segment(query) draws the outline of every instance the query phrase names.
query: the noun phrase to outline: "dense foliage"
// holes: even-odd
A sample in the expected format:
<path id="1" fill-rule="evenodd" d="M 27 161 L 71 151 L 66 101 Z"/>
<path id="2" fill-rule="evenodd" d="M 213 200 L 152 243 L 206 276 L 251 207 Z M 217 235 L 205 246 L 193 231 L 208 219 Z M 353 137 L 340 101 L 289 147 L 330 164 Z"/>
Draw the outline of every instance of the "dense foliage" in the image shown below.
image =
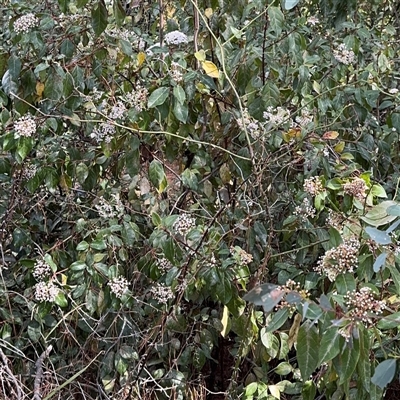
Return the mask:
<path id="1" fill-rule="evenodd" d="M 270 1 L 191 0 L 185 1 L 56 0 L 36 1 L 3 0 L 0 10 L 4 22 L 0 35 L 0 366 L 0 397 L 10 399 L 318 399 L 382 399 L 396 384 L 400 316 L 399 171 L 400 95 L 400 10 L 395 0 L 345 1 L 332 0 Z"/>

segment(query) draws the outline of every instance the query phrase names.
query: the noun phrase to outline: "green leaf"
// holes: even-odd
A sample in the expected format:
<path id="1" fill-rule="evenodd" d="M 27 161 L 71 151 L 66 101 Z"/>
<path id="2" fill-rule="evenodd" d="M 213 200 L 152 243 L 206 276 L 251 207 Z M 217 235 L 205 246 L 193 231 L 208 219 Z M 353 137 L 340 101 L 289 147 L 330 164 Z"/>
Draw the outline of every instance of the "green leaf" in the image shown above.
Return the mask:
<path id="1" fill-rule="evenodd" d="M 371 238 L 373 240 L 377 243 L 382 245 L 386 245 L 392 243 L 392 240 L 390 236 L 387 232 L 378 230 L 377 228 L 371 227 L 366 227 L 365 231 Z"/>
<path id="2" fill-rule="evenodd" d="M 370 345 L 369 332 L 364 328 L 360 328 L 359 347 L 360 356 L 359 354 L 359 360 L 357 364 L 357 372 L 364 388 L 368 393 L 370 389 L 371 364 L 369 357 L 370 351 Z"/>
<path id="3" fill-rule="evenodd" d="M 268 8 L 268 14 L 272 30 L 275 32 L 275 36 L 279 36 L 282 32 L 282 30 L 284 22 L 284 16 L 281 10 L 280 11 L 280 7 L 275 7 L 273 6 Z"/>
<path id="4" fill-rule="evenodd" d="M 58 0 L 58 3 L 62 12 L 62 13 L 66 13 L 68 11 L 68 7 L 70 0 Z"/>
<path id="5" fill-rule="evenodd" d="M 176 101 L 174 103 L 173 112 L 175 116 L 180 122 L 185 123 L 187 122 L 188 114 L 188 108 L 186 104 L 182 104 Z"/>
<path id="6" fill-rule="evenodd" d="M 373 265 L 373 269 L 376 273 L 380 271 L 382 267 L 385 263 L 386 262 L 387 254 L 385 251 L 378 256 Z"/>
<path id="7" fill-rule="evenodd" d="M 395 328 L 399 326 L 400 326 L 400 312 L 398 312 L 382 317 L 380 321 L 378 322 L 377 327 L 382 330 Z"/>
<path id="8" fill-rule="evenodd" d="M 71 58 L 72 57 L 74 53 L 75 47 L 72 41 L 68 39 L 65 39 L 62 43 L 60 49 L 61 54 L 65 55 L 67 59 Z"/>
<path id="9" fill-rule="evenodd" d="M 99 2 L 98 0 L 97 6 L 92 9 L 91 15 L 92 23 L 92 27 L 96 35 L 97 36 L 98 36 L 106 29 L 108 21 L 108 15 L 107 10 L 105 6 L 104 1 L 100 0 Z"/>
<path id="10" fill-rule="evenodd" d="M 318 355 L 319 341 L 317 329 L 313 323 L 307 320 L 299 329 L 297 337 L 297 359 L 299 366 L 300 372 L 303 380 L 306 381 L 317 367 L 318 365 Z"/>
<path id="11" fill-rule="evenodd" d="M 269 332 L 273 332 L 279 329 L 287 320 L 289 316 L 289 312 L 288 308 L 281 308 L 275 313 L 273 315 L 271 319 L 267 324 L 266 327 L 266 331 Z"/>
<path id="12" fill-rule="evenodd" d="M 193 190 L 196 190 L 198 186 L 198 181 L 197 177 L 195 173 L 192 169 L 188 168 L 186 169 L 185 169 L 181 175 L 182 183 L 187 187 L 188 187 Z"/>
<path id="13" fill-rule="evenodd" d="M 393 379 L 396 369 L 396 359 L 389 359 L 382 362 L 375 368 L 375 372 L 371 379 L 371 382 L 376 385 L 382 389 L 386 387 Z"/>
<path id="14" fill-rule="evenodd" d="M 301 395 L 302 393 L 302 400 L 313 400 L 315 399 L 316 391 L 316 386 L 313 380 L 307 380 L 304 384 L 302 390 Z"/>
<path id="15" fill-rule="evenodd" d="M 278 354 L 279 350 L 279 341 L 277 337 L 272 333 L 271 332 L 267 332 L 265 327 L 261 329 L 260 334 L 260 338 L 262 343 L 265 347 L 267 351 L 267 352 L 272 358 L 276 358 Z"/>
<path id="16" fill-rule="evenodd" d="M 53 260 L 50 254 L 45 254 L 44 257 L 44 261 L 45 261 L 47 265 L 49 265 L 53 273 L 55 273 L 57 270 L 57 266 Z"/>
<path id="17" fill-rule="evenodd" d="M 107 245 L 105 240 L 101 239 L 97 239 L 90 243 L 90 247 L 93 249 L 98 250 L 103 250 L 107 248 Z"/>
<path id="18" fill-rule="evenodd" d="M 124 23 L 126 15 L 125 11 L 122 5 L 120 0 L 114 0 L 113 3 L 113 12 L 115 20 L 118 26 L 120 26 Z"/>
<path id="19" fill-rule="evenodd" d="M 161 164 L 158 160 L 154 160 L 150 163 L 149 170 L 149 179 L 151 183 L 155 186 L 158 193 L 163 193 L 166 188 L 168 184 L 162 163 Z"/>
<path id="20" fill-rule="evenodd" d="M 83 251 L 88 249 L 89 247 L 89 245 L 87 241 L 82 241 L 77 245 L 76 250 L 79 251 Z"/>
<path id="21" fill-rule="evenodd" d="M 169 96 L 169 88 L 167 87 L 162 87 L 153 91 L 149 97 L 148 102 L 148 108 L 153 108 L 157 106 L 162 105 Z"/>
<path id="22" fill-rule="evenodd" d="M 79 183 L 83 184 L 87 178 L 89 174 L 89 171 L 87 165 L 84 163 L 82 162 L 78 164 L 76 168 L 76 176 L 78 180 Z"/>
<path id="23" fill-rule="evenodd" d="M 12 54 L 8 60 L 8 70 L 10 74 L 12 79 L 14 80 L 18 79 L 21 71 L 21 68 L 22 64 L 19 58 Z"/>
<path id="24" fill-rule="evenodd" d="M 266 283 L 257 287 L 256 287 L 244 296 L 244 300 L 254 303 L 256 305 L 263 305 L 265 312 L 269 312 L 273 310 L 276 305 L 280 302 L 284 294 L 284 292 L 280 289 L 278 285 L 270 284 L 271 283 Z"/>
<path id="25" fill-rule="evenodd" d="M 343 385 L 347 382 L 349 382 L 356 368 L 360 354 L 359 349 L 359 341 L 355 339 L 353 347 L 347 346 L 339 356 L 336 364 L 340 366 L 338 373 L 339 377 L 339 385 Z"/>
<path id="26" fill-rule="evenodd" d="M 186 94 L 182 87 L 180 86 L 175 86 L 173 89 L 173 93 L 174 97 L 179 104 L 183 105 L 186 100 Z"/>
<path id="27" fill-rule="evenodd" d="M 287 375 L 292 372 L 293 372 L 293 368 L 291 364 L 287 362 L 282 362 L 275 368 L 274 372 L 279 375 Z"/>
<path id="28" fill-rule="evenodd" d="M 320 365 L 324 362 L 330 361 L 331 360 L 338 355 L 340 351 L 339 340 L 340 339 L 339 328 L 335 326 L 333 326 L 324 331 L 322 337 L 319 350 L 319 356 L 318 365 Z"/>
<path id="29" fill-rule="evenodd" d="M 349 273 L 345 273 L 347 274 L 342 274 L 338 275 L 335 281 L 335 284 L 338 294 L 344 295 L 355 290 L 356 288 L 356 283 L 353 275 Z"/>
<path id="30" fill-rule="evenodd" d="M 300 0 L 283 0 L 284 9 L 286 10 L 290 10 L 296 6 L 298 4 Z"/>
<path id="31" fill-rule="evenodd" d="M 398 203 L 389 199 L 388 201 L 384 201 L 379 204 L 375 206 L 364 216 L 360 217 L 363 221 L 372 226 L 376 227 L 384 225 L 390 223 L 397 217 L 393 215 L 389 215 L 388 211 L 389 207 L 398 205 Z"/>
<path id="32" fill-rule="evenodd" d="M 66 307 L 68 306 L 68 302 L 66 298 L 64 293 L 60 291 L 59 291 L 54 301 L 56 302 L 54 303 L 61 307 Z"/>

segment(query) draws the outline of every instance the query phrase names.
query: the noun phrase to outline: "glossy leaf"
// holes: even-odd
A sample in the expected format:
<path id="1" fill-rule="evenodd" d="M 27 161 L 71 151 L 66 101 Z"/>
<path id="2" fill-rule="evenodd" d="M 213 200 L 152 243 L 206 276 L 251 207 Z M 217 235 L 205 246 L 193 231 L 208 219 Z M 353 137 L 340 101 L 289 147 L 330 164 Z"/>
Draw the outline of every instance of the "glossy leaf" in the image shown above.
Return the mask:
<path id="1" fill-rule="evenodd" d="M 305 322 L 300 328 L 298 333 L 297 340 L 297 359 L 302 377 L 303 380 L 306 381 L 314 371 L 320 363 L 318 361 L 318 350 L 320 346 L 318 334 L 315 325 L 309 322 Z"/>
<path id="2" fill-rule="evenodd" d="M 100 0 L 95 7 L 91 10 L 92 27 L 96 35 L 96 36 L 100 36 L 101 33 L 106 29 L 108 22 L 108 15 L 107 10 L 103 1 Z"/>
<path id="3" fill-rule="evenodd" d="M 152 92 L 148 100 L 148 106 L 149 108 L 153 108 L 157 106 L 162 105 L 169 96 L 170 91 L 168 87 L 160 87 L 162 88 L 158 88 Z"/>

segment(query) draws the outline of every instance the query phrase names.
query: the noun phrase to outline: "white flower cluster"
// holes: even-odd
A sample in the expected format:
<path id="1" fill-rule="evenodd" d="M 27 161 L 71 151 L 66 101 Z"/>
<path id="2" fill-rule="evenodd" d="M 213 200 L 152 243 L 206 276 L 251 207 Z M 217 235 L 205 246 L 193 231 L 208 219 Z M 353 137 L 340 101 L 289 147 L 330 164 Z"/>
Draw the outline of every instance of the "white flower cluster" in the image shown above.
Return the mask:
<path id="1" fill-rule="evenodd" d="M 138 87 L 133 91 L 125 95 L 127 103 L 132 107 L 138 112 L 141 112 L 146 107 L 148 95 L 148 91 L 147 89 L 140 86 L 136 86 Z"/>
<path id="2" fill-rule="evenodd" d="M 152 297 L 160 303 L 167 303 L 168 301 L 169 300 L 174 298 L 174 295 L 171 288 L 162 283 L 157 283 L 156 286 L 152 287 L 150 291 Z"/>
<path id="3" fill-rule="evenodd" d="M 51 267 L 42 259 L 36 261 L 32 274 L 37 281 L 42 281 L 51 276 L 52 272 Z"/>
<path id="4" fill-rule="evenodd" d="M 305 289 L 301 289 L 301 287 L 299 283 L 292 280 L 293 279 L 288 279 L 284 285 L 280 285 L 278 289 L 283 293 L 283 298 L 275 308 L 276 311 L 283 308 L 287 308 L 292 315 L 296 310 L 296 303 L 289 303 L 286 296 L 292 292 L 296 292 L 300 295 L 302 299 L 306 299 L 310 297 L 309 291 Z"/>
<path id="5" fill-rule="evenodd" d="M 348 314 L 353 322 L 360 321 L 366 325 L 366 327 L 373 325 L 374 319 L 382 313 L 385 307 L 385 302 L 383 301 L 375 300 L 372 291 L 369 287 L 364 287 L 357 291 L 348 292 L 344 297 L 347 306 L 349 310 Z"/>
<path id="6" fill-rule="evenodd" d="M 354 197 L 360 201 L 363 201 L 366 197 L 368 188 L 364 180 L 360 178 L 356 178 L 351 181 L 346 183 L 343 185 L 344 193 Z"/>
<path id="7" fill-rule="evenodd" d="M 316 214 L 316 209 L 312 206 L 307 198 L 304 198 L 302 203 L 300 206 L 296 206 L 294 211 L 293 214 L 297 216 L 304 222 L 309 218 L 314 218 Z"/>
<path id="8" fill-rule="evenodd" d="M 15 132 L 14 136 L 16 139 L 22 136 L 25 137 L 30 137 L 34 134 L 35 134 L 37 128 L 36 123 L 34 119 L 31 115 L 27 114 L 18 119 L 14 124 L 14 128 Z"/>
<path id="9" fill-rule="evenodd" d="M 253 260 L 253 256 L 238 246 L 231 246 L 230 248 L 230 252 L 234 258 L 238 261 L 238 264 L 242 265 L 246 265 L 250 264 Z"/>
<path id="10" fill-rule="evenodd" d="M 345 44 L 343 44 L 343 43 L 339 45 L 337 49 L 333 50 L 333 54 L 336 60 L 346 65 L 348 65 L 354 63 L 356 59 L 355 54 L 352 50 L 348 50 Z"/>
<path id="11" fill-rule="evenodd" d="M 211 268 L 216 266 L 217 262 L 217 261 L 214 254 L 212 254 L 210 258 L 211 259 L 206 260 L 204 264 L 204 268 L 207 269 Z"/>
<path id="12" fill-rule="evenodd" d="M 311 195 L 311 196 L 315 196 L 323 192 L 324 188 L 320 177 L 318 176 L 314 176 L 304 180 L 303 188 L 305 192 Z"/>
<path id="13" fill-rule="evenodd" d="M 310 111 L 306 109 L 302 109 L 301 112 L 301 114 L 295 117 L 295 121 L 300 127 L 305 128 L 313 122 L 313 116 L 312 116 Z"/>
<path id="14" fill-rule="evenodd" d="M 121 298 L 123 294 L 128 290 L 129 284 L 126 278 L 122 276 L 121 276 L 113 278 L 110 282 L 109 280 L 108 285 L 110 287 L 110 291 L 118 298 Z"/>
<path id="15" fill-rule="evenodd" d="M 117 101 L 117 103 L 112 106 L 110 112 L 109 110 L 108 116 L 109 118 L 115 120 L 119 119 L 123 119 L 125 117 L 127 109 L 122 101 Z"/>
<path id="16" fill-rule="evenodd" d="M 292 126 L 293 122 L 290 118 L 290 111 L 287 109 L 280 107 L 273 108 L 272 106 L 269 106 L 265 112 L 264 111 L 263 116 L 267 123 L 271 124 L 271 125 L 276 127 L 285 123 L 290 122 L 290 126 Z"/>
<path id="17" fill-rule="evenodd" d="M 103 198 L 100 198 L 99 203 L 94 206 L 98 213 L 101 218 L 106 219 L 115 218 L 119 218 L 123 216 L 125 211 L 125 208 L 120 198 L 120 193 L 112 194 L 111 195 L 109 202 Z"/>
<path id="18" fill-rule="evenodd" d="M 342 214 L 334 212 L 331 210 L 329 210 L 328 216 L 326 220 L 327 225 L 328 225 L 334 228 L 340 232 L 342 232 L 344 227 L 345 218 Z"/>
<path id="19" fill-rule="evenodd" d="M 175 62 L 172 62 L 170 67 L 170 71 L 169 73 L 171 77 L 175 83 L 179 83 L 182 82 L 183 78 L 182 68 L 180 64 Z"/>
<path id="20" fill-rule="evenodd" d="M 307 18 L 307 24 L 314 26 L 320 22 L 318 18 L 314 16 Z"/>
<path id="21" fill-rule="evenodd" d="M 237 123 L 240 129 L 244 129 L 245 126 L 247 131 L 253 139 L 256 140 L 260 138 L 262 134 L 262 127 L 260 123 L 252 117 L 250 115 L 247 109 L 243 109 L 243 117 L 237 119 Z"/>
<path id="22" fill-rule="evenodd" d="M 173 266 L 171 262 L 167 259 L 164 257 L 160 257 L 162 258 L 158 258 L 156 264 L 157 262 L 158 269 L 161 271 L 159 272 L 165 273 L 169 271 Z"/>
<path id="23" fill-rule="evenodd" d="M 54 302 L 59 292 L 59 288 L 58 288 L 54 285 L 52 281 L 44 282 L 45 281 L 41 281 L 35 285 L 35 299 L 40 302 Z"/>
<path id="24" fill-rule="evenodd" d="M 17 19 L 14 23 L 14 31 L 17 33 L 28 33 L 32 28 L 36 27 L 39 23 L 39 19 L 32 13 L 27 13 L 29 14 L 24 15 Z"/>
<path id="25" fill-rule="evenodd" d="M 334 281 L 338 275 L 348 272 L 354 272 L 354 268 L 357 266 L 358 260 L 358 253 L 360 245 L 359 241 L 354 238 L 350 238 L 343 241 L 338 247 L 328 250 L 323 257 L 319 260 L 315 269 L 317 273 L 326 275 L 330 281 Z"/>
<path id="26" fill-rule="evenodd" d="M 179 31 L 175 30 L 175 31 L 170 32 L 165 35 L 165 41 L 167 44 L 168 45 L 175 45 L 184 44 L 188 43 L 188 39 L 187 35 Z"/>
<path id="27" fill-rule="evenodd" d="M 33 163 L 29 163 L 25 165 L 23 170 L 22 173 L 22 179 L 27 180 L 28 180 L 35 176 L 37 169 L 36 165 L 32 164 Z"/>
<path id="28" fill-rule="evenodd" d="M 104 122 L 94 128 L 90 135 L 90 137 L 94 139 L 99 143 L 103 142 L 110 143 L 116 132 L 116 130 L 115 126 L 109 123 L 105 122 Z"/>
<path id="29" fill-rule="evenodd" d="M 176 220 L 173 225 L 173 229 L 175 233 L 179 234 L 184 237 L 194 228 L 196 224 L 195 219 L 191 217 L 187 214 L 180 214 Z"/>

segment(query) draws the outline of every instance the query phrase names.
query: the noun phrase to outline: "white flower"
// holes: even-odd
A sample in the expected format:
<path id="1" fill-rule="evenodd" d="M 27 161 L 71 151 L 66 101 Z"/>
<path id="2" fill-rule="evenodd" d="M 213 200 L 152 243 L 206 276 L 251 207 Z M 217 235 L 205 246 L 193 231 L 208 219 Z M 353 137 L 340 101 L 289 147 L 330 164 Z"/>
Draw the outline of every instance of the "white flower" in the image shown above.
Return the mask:
<path id="1" fill-rule="evenodd" d="M 17 33 L 26 33 L 30 31 L 31 29 L 39 24 L 39 20 L 38 19 L 33 13 L 29 13 L 17 19 L 14 23 L 14 31 Z"/>
<path id="2" fill-rule="evenodd" d="M 111 292 L 114 293 L 117 298 L 121 298 L 123 294 L 127 291 L 129 284 L 126 278 L 122 276 L 120 276 L 112 279 L 108 284 L 110 287 Z"/>
<path id="3" fill-rule="evenodd" d="M 266 109 L 268 110 L 263 113 L 263 116 L 267 123 L 269 123 L 275 126 L 278 126 L 290 120 L 290 111 L 281 107 L 276 107 L 275 109 L 271 106 L 270 106 Z M 290 122 L 292 126 L 292 121 L 290 121 Z"/>
<path id="4" fill-rule="evenodd" d="M 110 143 L 112 139 L 115 134 L 116 130 L 115 126 L 109 123 L 101 123 L 100 126 L 94 128 L 94 129 L 90 135 L 90 137 L 94 139 L 99 143 L 103 141 L 107 142 L 105 143 Z"/>
<path id="5" fill-rule="evenodd" d="M 35 264 L 34 269 L 32 273 L 34 277 L 37 281 L 42 281 L 50 276 L 52 273 L 51 267 L 43 260 L 37 260 Z"/>
<path id="6" fill-rule="evenodd" d="M 175 45 L 184 44 L 188 43 L 188 38 L 185 34 L 181 32 L 176 30 L 168 33 L 165 36 L 165 41 L 167 44 L 168 45 Z"/>
<path id="7" fill-rule="evenodd" d="M 122 102 L 123 101 L 119 101 L 113 106 L 112 106 L 111 110 L 108 115 L 109 118 L 114 120 L 123 118 L 127 110 L 125 106 Z"/>
<path id="8" fill-rule="evenodd" d="M 164 284 L 157 283 L 153 288 L 151 288 L 150 292 L 152 295 L 152 297 L 160 303 L 167 303 L 170 299 L 174 298 L 174 293 L 173 295 L 172 289 Z"/>
<path id="9" fill-rule="evenodd" d="M 314 16 L 307 19 L 307 24 L 309 24 L 313 26 L 314 26 L 320 22 L 318 18 Z"/>
<path id="10" fill-rule="evenodd" d="M 37 129 L 36 123 L 34 119 L 31 115 L 27 114 L 20 118 L 14 123 L 14 127 L 15 133 L 14 135 L 16 139 L 22 136 L 27 137 L 31 137 L 36 131 L 36 127 Z"/>
<path id="11" fill-rule="evenodd" d="M 348 50 L 345 44 L 341 43 L 338 47 L 338 48 L 333 51 L 333 54 L 336 60 L 346 65 L 352 64 L 356 60 L 355 55 L 355 54 L 352 50 Z"/>
<path id="12" fill-rule="evenodd" d="M 174 231 L 182 236 L 186 236 L 188 232 L 194 228 L 195 226 L 195 219 L 186 214 L 180 214 L 174 223 L 173 226 Z"/>
<path id="13" fill-rule="evenodd" d="M 391 88 L 390 90 L 389 88 L 389 93 L 392 94 L 396 94 L 400 91 L 396 88 Z"/>
<path id="14" fill-rule="evenodd" d="M 48 301 L 49 302 L 54 302 L 59 292 L 59 288 L 56 287 L 52 282 L 53 281 L 46 282 L 42 281 L 35 285 L 35 299 L 40 302 Z"/>
<path id="15" fill-rule="evenodd" d="M 126 94 L 126 100 L 130 106 L 132 106 L 137 112 L 141 112 L 145 107 L 147 102 L 148 93 L 147 89 L 140 86 L 137 86 L 136 90 Z"/>

